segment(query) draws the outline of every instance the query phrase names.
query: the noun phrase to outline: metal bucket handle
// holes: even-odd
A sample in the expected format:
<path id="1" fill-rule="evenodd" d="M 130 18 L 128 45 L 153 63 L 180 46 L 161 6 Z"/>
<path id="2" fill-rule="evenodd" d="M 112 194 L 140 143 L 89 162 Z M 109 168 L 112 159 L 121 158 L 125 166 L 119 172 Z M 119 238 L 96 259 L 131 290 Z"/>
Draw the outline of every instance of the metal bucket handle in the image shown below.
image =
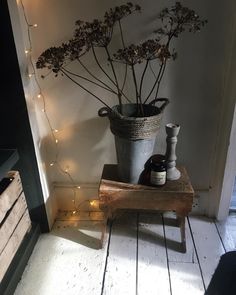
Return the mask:
<path id="1" fill-rule="evenodd" d="M 101 117 L 110 117 L 108 116 L 112 113 L 117 117 L 121 118 L 123 116 L 115 110 L 112 109 L 107 107 L 103 107 L 98 110 L 98 115 Z"/>
<path id="2" fill-rule="evenodd" d="M 165 98 L 157 98 L 153 100 L 149 103 L 149 105 L 153 105 L 158 102 L 164 102 L 159 108 L 162 113 L 166 107 L 169 103 L 170 102 L 169 99 Z"/>
<path id="3" fill-rule="evenodd" d="M 112 111 L 107 107 L 103 107 L 98 110 L 98 115 L 101 117 L 106 117 L 110 115 L 108 114 Z"/>

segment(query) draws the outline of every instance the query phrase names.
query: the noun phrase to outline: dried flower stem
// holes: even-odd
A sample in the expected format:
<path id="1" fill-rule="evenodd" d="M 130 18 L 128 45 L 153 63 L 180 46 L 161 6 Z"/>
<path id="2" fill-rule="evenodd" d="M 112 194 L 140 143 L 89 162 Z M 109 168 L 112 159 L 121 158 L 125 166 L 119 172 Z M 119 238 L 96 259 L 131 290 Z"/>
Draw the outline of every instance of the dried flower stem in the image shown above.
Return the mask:
<path id="1" fill-rule="evenodd" d="M 123 113 L 122 110 L 122 103 L 120 90 L 118 81 L 117 77 L 113 64 L 109 51 L 107 46 L 104 47 L 108 57 L 108 60 L 111 66 L 112 71 L 114 76 L 115 82 L 117 89 L 118 95 L 117 93 L 120 108 L 121 112 L 121 114 Z"/>
<path id="2" fill-rule="evenodd" d="M 140 114 L 143 115 L 144 115 L 143 108 L 140 96 L 139 97 L 138 88 L 137 81 L 135 72 L 134 65 L 131 65 L 132 73 L 135 87 L 136 97 L 136 101 L 138 112 L 142 113 Z"/>
<path id="3" fill-rule="evenodd" d="M 123 92 L 125 85 L 127 77 L 128 66 L 129 65 L 125 64 L 125 71 L 123 83 L 121 88 L 121 92 Z M 125 48 L 125 44 L 124 40 L 123 31 L 120 19 L 118 22 L 119 26 L 120 33 L 121 37 L 121 41 L 122 41 L 123 48 Z"/>
<path id="4" fill-rule="evenodd" d="M 157 77 L 152 88 L 144 102 L 144 104 L 145 104 L 153 92 L 156 86 L 161 75 L 164 64 L 163 60 L 162 63 L 161 63 Z"/>
<path id="5" fill-rule="evenodd" d="M 123 32 L 121 24 L 121 23 L 120 19 L 118 23 L 119 24 L 119 28 L 121 37 L 121 41 L 122 41 L 123 48 L 125 48 L 125 44 L 124 39 Z"/>
<path id="6" fill-rule="evenodd" d="M 91 77 L 95 79 L 97 81 L 104 85 L 106 88 L 110 89 L 110 91 L 116 94 L 116 92 L 108 85 L 101 80 L 99 79 L 92 73 L 91 72 L 82 62 L 79 58 L 78 61 L 82 67 L 86 70 L 87 73 L 91 75 Z"/>
<path id="7" fill-rule="evenodd" d="M 97 96 L 85 87 L 72 78 L 71 79 L 70 75 L 61 68 L 60 71 L 69 79 L 74 83 L 80 87 L 88 93 L 98 100 L 108 108 L 111 110 L 111 108 L 103 101 Z"/>
<path id="8" fill-rule="evenodd" d="M 116 92 L 105 87 L 87 78 L 72 72 L 63 67 L 60 68 L 62 69 L 69 74 L 77 77 L 86 81 L 90 82 L 90 83 L 95 85 L 114 94 L 118 94 Z"/>
<path id="9" fill-rule="evenodd" d="M 96 80 L 102 84 L 107 88 L 113 93 L 117 95 L 119 94 L 116 92 L 108 85 L 101 80 L 99 79 L 89 71 L 87 67 L 84 65 L 80 59 L 78 59 L 78 61 L 81 65 L 91 76 L 92 77 Z M 124 85 L 123 85 L 121 90 L 120 91 L 120 92 L 124 97 L 127 101 L 131 103 L 130 99 L 127 97 L 123 91 Z M 125 76 L 127 76 L 127 72 L 126 71 Z M 114 80 L 113 83 L 115 86 Z M 99 63 L 98 59 L 97 60 Z"/>
<path id="10" fill-rule="evenodd" d="M 142 74 L 140 82 L 139 94 L 140 98 L 140 102 L 141 102 L 142 94 L 142 89 L 144 77 L 149 63 L 149 60 L 147 60 Z"/>
<path id="11" fill-rule="evenodd" d="M 127 78 L 128 66 L 126 63 L 125 68 L 125 70 L 123 83 L 121 88 L 121 92 L 124 96 L 123 92 L 126 82 Z"/>
<path id="12" fill-rule="evenodd" d="M 112 84 L 116 86 L 115 82 L 114 82 L 103 68 L 100 63 L 97 57 L 94 47 L 92 45 L 92 51 L 96 62 L 98 66 L 105 75 L 112 83 Z"/>
<path id="13" fill-rule="evenodd" d="M 156 94 L 155 95 L 155 99 L 157 99 L 158 94 L 161 81 L 163 77 L 165 71 L 166 63 L 166 59 L 163 66 L 162 72 L 160 76 L 159 80 L 157 84 Z"/>
<path id="14" fill-rule="evenodd" d="M 136 98 L 136 104 L 138 105 L 139 102 L 138 97 L 138 90 L 136 77 L 134 67 L 132 64 L 131 66 L 133 79 L 135 88 Z"/>

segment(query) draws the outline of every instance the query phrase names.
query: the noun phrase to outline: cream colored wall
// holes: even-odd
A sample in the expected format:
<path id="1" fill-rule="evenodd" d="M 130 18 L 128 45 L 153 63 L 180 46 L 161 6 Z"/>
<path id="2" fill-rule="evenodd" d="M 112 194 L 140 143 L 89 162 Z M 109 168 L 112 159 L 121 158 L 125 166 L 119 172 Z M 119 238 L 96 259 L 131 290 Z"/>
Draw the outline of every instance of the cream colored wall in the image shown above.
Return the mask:
<path id="1" fill-rule="evenodd" d="M 204 1 L 181 1 L 197 11 L 202 16 L 207 18 L 209 22 L 200 34 L 190 35 L 184 35 L 176 41 L 175 47 L 179 53 L 178 58 L 174 63 L 170 63 L 165 74 L 165 80 L 160 91 L 160 96 L 168 97 L 171 103 L 165 111 L 162 127 L 159 134 L 154 153 L 165 153 L 165 136 L 164 125 L 169 122 L 175 122 L 181 125 L 177 150 L 178 164 L 184 164 L 188 170 L 195 188 L 200 196 L 204 195 L 204 212 L 208 212 L 206 199 L 208 195 L 213 168 L 216 139 L 221 109 L 223 80 L 228 54 L 228 44 L 232 15 L 233 0 L 229 1 L 214 0 Z M 109 128 L 108 119 L 97 117 L 97 110 L 102 106 L 85 92 L 74 85 L 63 77 L 55 78 L 51 76 L 43 80 L 39 79 L 47 104 L 47 109 L 53 128 L 59 129 L 58 135 L 60 151 L 60 162 L 63 168 L 69 167 L 69 171 L 77 183 L 83 188 L 83 183 L 92 183 L 96 184 L 99 180 L 104 163 L 115 163 L 116 159 L 115 155 L 114 140 Z M 74 26 L 74 22 L 78 19 L 90 20 L 101 17 L 106 9 L 126 1 L 64 0 L 23 0 L 30 23 L 38 23 L 38 28 L 32 31 L 33 50 L 32 55 L 35 60 L 48 47 L 58 45 L 71 37 Z M 31 124 L 36 140 L 36 145 L 41 156 L 40 162 L 50 182 L 67 182 L 65 176 L 49 165 L 55 152 L 47 127 L 47 123 L 38 110 L 42 109 L 37 99 L 30 103 L 35 106 L 29 109 L 30 115 L 35 124 Z M 143 13 L 127 19 L 125 24 L 130 33 L 125 39 L 131 42 L 137 42 L 151 36 L 147 35 L 155 29 L 155 15 L 166 5 L 166 1 L 144 0 L 135 1 L 143 7 Z M 110 105 L 114 104 L 109 95 L 97 91 Z M 91 68 L 95 70 L 93 59 L 88 58 L 87 62 Z M 152 75 L 146 80 L 152 82 Z M 96 75 L 101 75 L 97 70 Z M 93 87 L 89 89 L 96 91 Z"/>

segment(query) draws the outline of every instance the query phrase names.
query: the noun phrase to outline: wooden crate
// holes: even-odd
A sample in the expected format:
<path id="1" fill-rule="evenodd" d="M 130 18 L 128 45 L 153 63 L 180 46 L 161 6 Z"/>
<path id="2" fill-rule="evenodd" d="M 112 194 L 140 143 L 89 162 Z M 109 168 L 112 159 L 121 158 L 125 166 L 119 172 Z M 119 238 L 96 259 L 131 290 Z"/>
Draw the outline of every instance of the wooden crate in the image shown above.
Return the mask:
<path id="1" fill-rule="evenodd" d="M 0 223 L 1 223 L 5 216 L 21 193 L 22 191 L 22 186 L 20 177 L 19 172 L 15 171 L 9 171 L 7 177 L 5 177 L 11 180 L 11 181 L 9 185 L 6 188 L 0 195 Z"/>
<path id="2" fill-rule="evenodd" d="M 12 171 L 8 173 L 7 178 L 12 179 L 8 181 L 5 178 L 4 182 L 10 183 L 0 195 L 0 267 L 0 282 L 1 282 L 25 235 L 29 231 L 31 227 L 31 222 L 24 194 L 22 187 L 19 173 L 16 171 Z"/>

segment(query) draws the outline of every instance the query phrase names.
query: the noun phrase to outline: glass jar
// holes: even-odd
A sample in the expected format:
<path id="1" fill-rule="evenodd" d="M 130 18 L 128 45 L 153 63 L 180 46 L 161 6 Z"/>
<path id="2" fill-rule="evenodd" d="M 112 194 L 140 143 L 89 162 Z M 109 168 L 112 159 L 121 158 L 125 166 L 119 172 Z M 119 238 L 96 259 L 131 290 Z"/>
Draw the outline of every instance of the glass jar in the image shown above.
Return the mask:
<path id="1" fill-rule="evenodd" d="M 151 185 L 158 186 L 163 186 L 166 182 L 166 160 L 164 155 L 161 155 L 157 154 L 152 157 L 150 165 L 151 172 L 150 173 L 150 181 Z"/>

